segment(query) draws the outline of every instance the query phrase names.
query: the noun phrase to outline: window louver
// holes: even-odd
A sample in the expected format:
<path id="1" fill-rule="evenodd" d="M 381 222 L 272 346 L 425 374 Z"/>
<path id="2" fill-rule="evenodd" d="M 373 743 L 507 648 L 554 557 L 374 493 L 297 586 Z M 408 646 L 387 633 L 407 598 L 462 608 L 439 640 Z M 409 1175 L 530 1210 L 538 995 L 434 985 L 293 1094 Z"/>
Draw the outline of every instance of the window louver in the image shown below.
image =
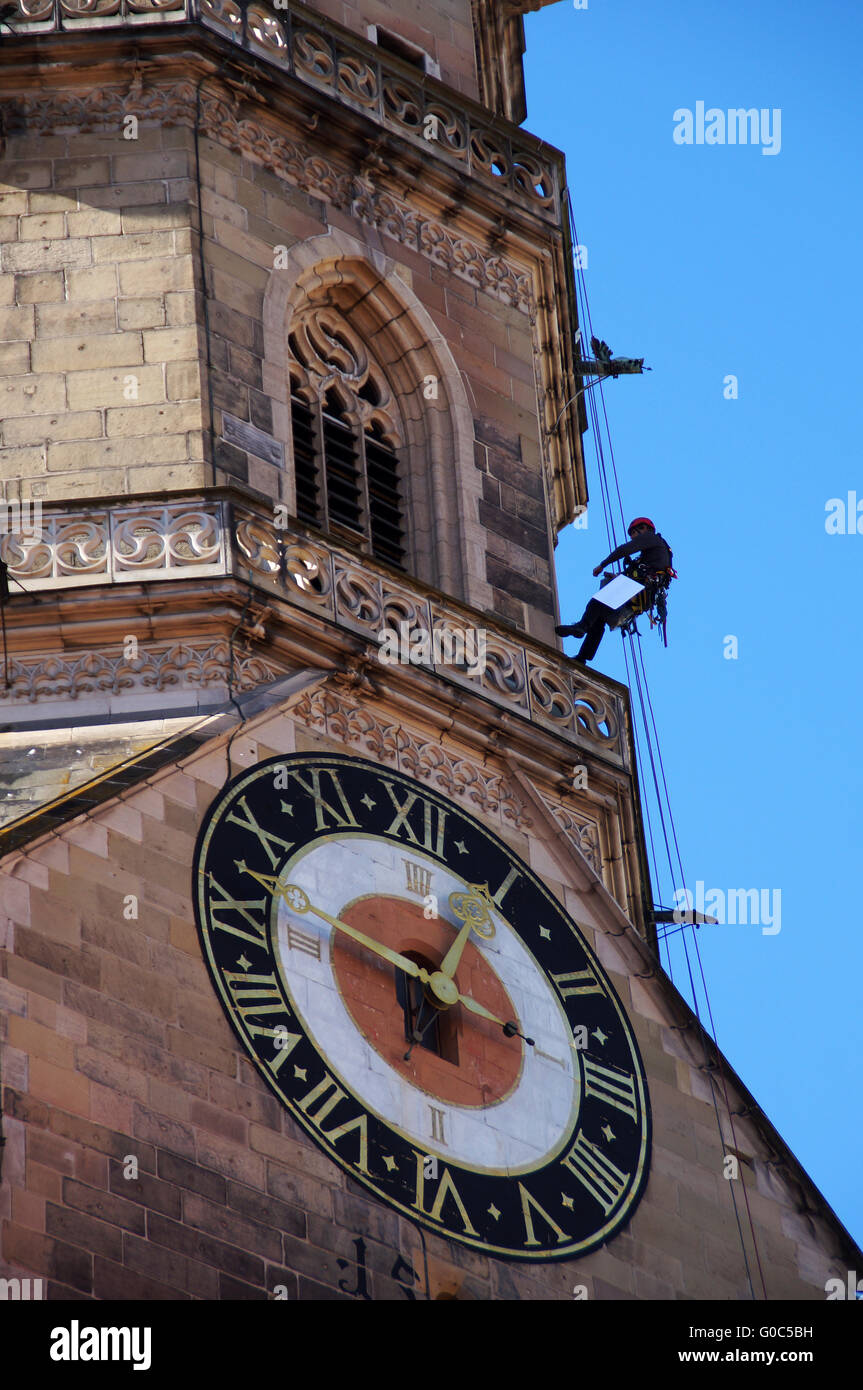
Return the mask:
<path id="1" fill-rule="evenodd" d="M 392 394 L 380 366 L 373 360 L 365 343 L 333 305 L 300 313 L 288 337 L 291 356 L 290 380 L 291 422 L 295 471 L 296 513 L 299 521 L 336 534 L 387 564 L 404 570 L 406 557 L 406 523 L 397 452 L 391 441 L 399 438 Z"/>
<path id="2" fill-rule="evenodd" d="M 404 540 L 401 499 L 397 472 L 398 460 L 392 448 L 384 441 L 367 434 L 365 441 L 372 551 L 376 557 L 400 568 L 404 566 Z"/>
<path id="3" fill-rule="evenodd" d="M 291 412 L 295 475 L 297 516 L 302 521 L 315 526 L 322 525 L 320 490 L 317 481 L 316 471 L 315 424 L 312 410 L 307 403 L 295 395 L 291 397 Z"/>

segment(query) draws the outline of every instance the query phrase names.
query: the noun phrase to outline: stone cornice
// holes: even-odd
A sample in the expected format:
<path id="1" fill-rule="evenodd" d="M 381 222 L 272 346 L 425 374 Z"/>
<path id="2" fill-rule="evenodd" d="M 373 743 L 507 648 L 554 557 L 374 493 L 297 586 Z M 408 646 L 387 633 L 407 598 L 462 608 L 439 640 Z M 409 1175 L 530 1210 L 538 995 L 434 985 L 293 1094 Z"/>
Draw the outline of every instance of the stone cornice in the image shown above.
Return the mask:
<path id="1" fill-rule="evenodd" d="M 298 3 L 278 9 L 260 0 L 166 0 L 17 0 L 17 13 L 10 18 L 11 35 L 4 34 L 4 48 L 18 36 L 91 34 L 122 28 L 140 32 L 158 22 L 166 41 L 165 28 L 187 23 L 202 25 L 257 60 L 374 120 L 379 125 L 416 145 L 430 164 L 440 160 L 469 177 L 484 180 L 509 199 L 559 224 L 560 194 L 564 184 L 563 156 L 556 150 L 434 78 Z"/>

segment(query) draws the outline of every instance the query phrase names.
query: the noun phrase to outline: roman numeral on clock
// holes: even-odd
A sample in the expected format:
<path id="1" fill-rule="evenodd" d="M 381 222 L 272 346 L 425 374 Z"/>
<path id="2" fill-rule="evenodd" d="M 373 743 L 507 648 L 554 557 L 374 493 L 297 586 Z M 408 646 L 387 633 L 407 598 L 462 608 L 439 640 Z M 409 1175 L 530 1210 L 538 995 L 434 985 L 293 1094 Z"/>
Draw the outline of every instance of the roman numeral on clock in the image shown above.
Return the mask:
<path id="1" fill-rule="evenodd" d="M 446 1145 L 447 1141 L 445 1135 L 445 1112 L 433 1106 L 429 1106 L 431 1117 L 431 1138 L 436 1141 Z"/>
<path id="2" fill-rule="evenodd" d="M 538 1246 L 542 1244 L 536 1236 L 533 1221 L 533 1212 L 540 1216 L 555 1234 L 557 1245 L 569 1239 L 565 1233 L 542 1207 L 523 1184 L 519 1181 L 518 1185 L 526 1233 L 525 1246 Z"/>
<path id="3" fill-rule="evenodd" d="M 406 886 L 408 891 L 424 898 L 431 893 L 431 884 L 433 875 L 431 870 L 408 859 L 403 859 L 406 875 Z"/>
<path id="4" fill-rule="evenodd" d="M 274 1030 L 249 1023 L 249 1018 L 267 1014 L 278 1013 L 283 1014 L 287 1012 L 287 1006 L 280 987 L 274 975 L 254 975 L 223 970 L 222 975 L 231 995 L 235 1010 L 250 1033 L 255 1034 L 266 1033 L 272 1035 Z"/>
<path id="5" fill-rule="evenodd" d="M 305 780 L 300 773 L 289 769 L 289 774 L 314 802 L 317 830 L 337 828 L 342 829 L 347 827 L 358 828 L 358 824 L 336 773 L 328 769 L 313 770 L 309 772 L 309 781 Z M 325 776 L 329 779 L 341 810 L 336 809 L 332 800 L 327 799 L 321 789 L 321 779 Z M 327 821 L 326 816 L 330 817 L 332 824 Z"/>
<path id="6" fill-rule="evenodd" d="M 222 969 L 222 976 L 230 994 L 235 1011 L 240 1017 L 250 1036 L 263 1036 L 275 1039 L 275 1051 L 272 1057 L 262 1059 L 275 1075 L 301 1039 L 300 1032 L 290 1033 L 284 1024 L 271 1027 L 250 1023 L 250 1019 L 259 1015 L 277 1013 L 288 1016 L 289 1010 L 277 981 L 274 975 L 251 975 Z"/>
<path id="7" fill-rule="evenodd" d="M 234 935 L 256 946 L 267 946 L 267 928 L 264 916 L 266 905 L 266 899 L 250 900 L 238 900 L 232 897 L 218 882 L 212 873 L 208 875 L 211 891 L 209 906 L 212 927 Z M 217 911 L 221 913 L 228 911 L 237 912 L 239 916 L 251 928 L 251 932 L 244 930 L 239 926 L 220 921 L 216 916 Z M 261 913 L 261 920 L 257 920 L 252 914 L 251 909 Z"/>
<path id="8" fill-rule="evenodd" d="M 233 823 L 254 834 L 266 853 L 272 867 L 276 867 L 292 849 L 292 844 L 271 832 L 265 830 L 260 826 L 252 812 L 249 808 L 245 797 L 241 797 L 236 804 L 244 813 L 243 817 L 238 816 L 233 810 L 225 817 L 226 821 Z M 272 850 L 270 841 L 279 846 L 282 852 L 281 856 Z"/>
<path id="9" fill-rule="evenodd" d="M 325 1073 L 323 1080 L 308 1093 L 298 1104 L 298 1109 L 305 1113 L 326 1140 L 334 1145 L 350 1133 L 357 1132 L 359 1136 L 359 1157 L 354 1166 L 367 1174 L 368 1143 L 367 1116 L 363 1113 L 333 1129 L 325 1130 L 323 1124 L 330 1114 L 343 1100 L 348 1099 L 347 1094 L 335 1081 L 332 1077 Z M 312 1108 L 322 1101 L 315 1114 Z M 333 1092 L 326 1100 L 327 1092 Z"/>
<path id="10" fill-rule="evenodd" d="M 437 1222 L 444 1222 L 443 1212 L 445 1203 L 448 1198 L 459 1213 L 465 1234 L 477 1237 L 478 1233 L 471 1222 L 462 1199 L 447 1167 L 443 1167 L 434 1201 L 430 1211 L 425 1210 L 425 1155 L 413 1150 L 417 1162 L 416 1199 L 412 1205 L 424 1215 Z"/>
<path id="11" fill-rule="evenodd" d="M 289 949 L 294 949 L 314 957 L 319 960 L 321 959 L 321 947 L 320 938 L 313 933 L 305 932 L 288 922 L 287 929 L 287 940 Z"/>
<path id="12" fill-rule="evenodd" d="M 500 909 L 502 908 L 502 901 L 513 885 L 519 877 L 518 871 L 512 867 L 497 890 L 491 897 L 491 901 Z"/>
<path id="13" fill-rule="evenodd" d="M 562 1161 L 562 1165 L 569 1170 L 600 1206 L 607 1217 L 621 1199 L 630 1175 L 622 1172 L 600 1149 L 579 1132 L 575 1142 L 567 1155 Z"/>
<path id="14" fill-rule="evenodd" d="M 584 1077 L 585 1097 L 593 1096 L 607 1105 L 615 1107 L 634 1121 L 638 1121 L 638 1108 L 636 1103 L 635 1080 L 631 1074 L 622 1070 L 609 1068 L 596 1062 L 585 1052 L 581 1052 Z"/>
<path id="15" fill-rule="evenodd" d="M 447 812 L 413 791 L 407 792 L 405 799 L 399 802 L 393 783 L 381 780 L 398 814 L 385 833 L 394 836 L 404 836 L 409 842 L 423 847 L 427 851 L 443 858 L 445 829 Z M 422 820 L 419 826 L 415 815 L 412 824 L 408 819 L 416 803 L 422 808 Z M 416 830 L 421 831 L 422 839 L 417 835 Z"/>
<path id="16" fill-rule="evenodd" d="M 562 998 L 596 993 L 601 994 L 605 992 L 594 973 L 589 968 L 581 971 L 558 974 L 549 976 L 558 987 Z"/>

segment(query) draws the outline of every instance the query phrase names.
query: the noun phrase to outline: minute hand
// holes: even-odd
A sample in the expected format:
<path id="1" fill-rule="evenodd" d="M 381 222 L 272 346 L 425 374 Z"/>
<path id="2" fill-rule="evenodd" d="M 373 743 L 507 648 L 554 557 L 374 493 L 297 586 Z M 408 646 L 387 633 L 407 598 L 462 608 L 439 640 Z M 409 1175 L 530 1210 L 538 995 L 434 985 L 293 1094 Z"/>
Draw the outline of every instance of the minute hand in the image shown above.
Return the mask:
<path id="1" fill-rule="evenodd" d="M 296 885 L 278 883 L 278 890 L 290 908 L 300 914 L 311 912 L 370 950 L 393 964 L 406 973 L 420 979 L 423 984 L 428 983 L 429 977 L 427 971 L 408 958 L 367 936 L 362 932 L 312 904 L 304 891 Z"/>

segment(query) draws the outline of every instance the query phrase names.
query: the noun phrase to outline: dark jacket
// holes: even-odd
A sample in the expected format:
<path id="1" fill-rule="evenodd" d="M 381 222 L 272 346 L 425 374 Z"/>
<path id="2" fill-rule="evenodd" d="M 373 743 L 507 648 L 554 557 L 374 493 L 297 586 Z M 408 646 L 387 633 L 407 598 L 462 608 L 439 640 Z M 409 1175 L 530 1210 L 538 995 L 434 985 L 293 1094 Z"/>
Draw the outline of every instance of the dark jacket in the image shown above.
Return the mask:
<path id="1" fill-rule="evenodd" d="M 618 546 L 596 568 L 601 568 L 617 560 L 640 552 L 640 560 L 651 572 L 660 572 L 672 568 L 673 555 L 669 545 L 659 533 L 651 532 L 642 532 L 641 534 Z"/>

